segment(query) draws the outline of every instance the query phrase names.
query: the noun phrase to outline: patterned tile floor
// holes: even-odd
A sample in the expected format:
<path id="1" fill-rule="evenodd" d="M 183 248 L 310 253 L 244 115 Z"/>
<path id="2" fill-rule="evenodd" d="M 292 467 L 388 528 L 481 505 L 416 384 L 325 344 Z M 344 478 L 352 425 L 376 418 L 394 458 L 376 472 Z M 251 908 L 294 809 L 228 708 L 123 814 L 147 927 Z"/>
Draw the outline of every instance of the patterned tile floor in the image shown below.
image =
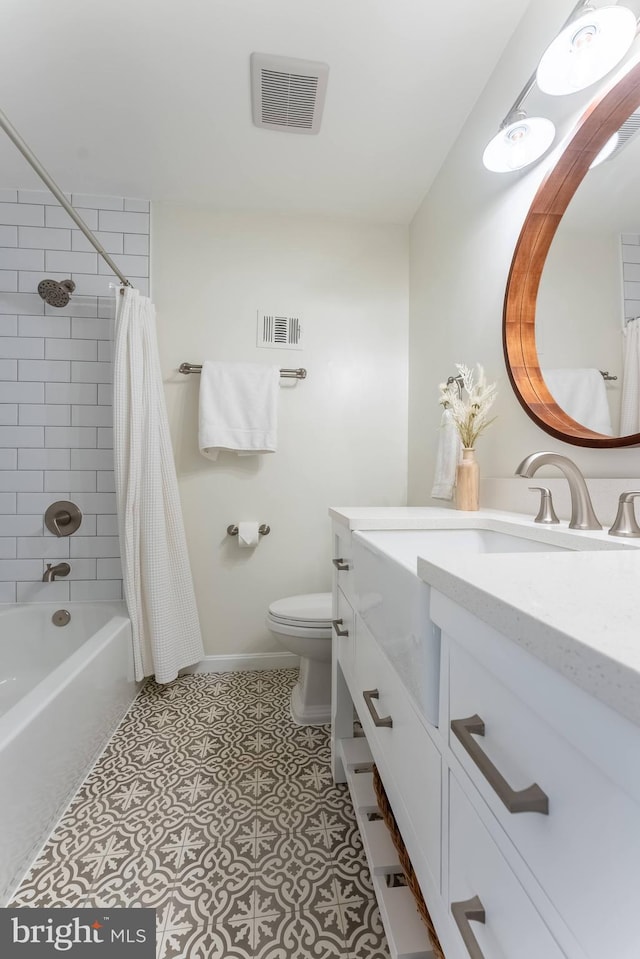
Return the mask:
<path id="1" fill-rule="evenodd" d="M 138 697 L 14 897 L 13 906 L 145 906 L 157 909 L 158 959 L 386 959 L 388 951 L 347 788 L 331 782 L 329 727 L 296 727 L 289 715 L 289 694 L 298 674 L 293 669 L 276 671 L 188 675 L 165 687 L 150 682 Z"/>

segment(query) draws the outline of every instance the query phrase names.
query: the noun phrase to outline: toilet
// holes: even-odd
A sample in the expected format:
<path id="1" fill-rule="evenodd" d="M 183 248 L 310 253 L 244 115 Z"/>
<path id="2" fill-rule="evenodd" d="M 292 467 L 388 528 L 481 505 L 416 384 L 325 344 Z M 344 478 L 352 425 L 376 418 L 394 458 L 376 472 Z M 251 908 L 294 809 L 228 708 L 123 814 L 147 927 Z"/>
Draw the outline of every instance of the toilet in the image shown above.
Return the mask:
<path id="1" fill-rule="evenodd" d="M 332 601 L 331 592 L 299 595 L 276 600 L 269 607 L 266 619 L 267 627 L 284 647 L 300 657 L 300 676 L 291 696 L 291 714 L 297 725 L 310 725 L 325 724 L 331 722 L 331 644 L 332 630 L 331 621 Z"/>

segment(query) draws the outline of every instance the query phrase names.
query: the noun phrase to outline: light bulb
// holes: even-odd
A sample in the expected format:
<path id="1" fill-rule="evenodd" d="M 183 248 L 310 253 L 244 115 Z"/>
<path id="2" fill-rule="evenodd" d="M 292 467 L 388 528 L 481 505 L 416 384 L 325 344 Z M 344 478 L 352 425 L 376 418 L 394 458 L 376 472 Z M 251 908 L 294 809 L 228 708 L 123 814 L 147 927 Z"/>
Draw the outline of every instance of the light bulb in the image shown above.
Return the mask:
<path id="1" fill-rule="evenodd" d="M 504 127 L 498 133 L 488 144 L 483 155 L 483 165 L 492 172 L 509 172 L 518 170 L 534 162 L 542 156 L 552 143 L 555 136 L 555 125 L 547 118 L 522 116 Z"/>

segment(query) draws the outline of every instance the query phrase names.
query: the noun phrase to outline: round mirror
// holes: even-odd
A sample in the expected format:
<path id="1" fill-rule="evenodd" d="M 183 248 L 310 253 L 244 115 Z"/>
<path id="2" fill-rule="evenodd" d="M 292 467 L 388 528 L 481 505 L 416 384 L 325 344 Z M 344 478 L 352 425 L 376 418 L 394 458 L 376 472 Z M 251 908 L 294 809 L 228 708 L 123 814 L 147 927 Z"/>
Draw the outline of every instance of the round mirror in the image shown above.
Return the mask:
<path id="1" fill-rule="evenodd" d="M 623 286 L 623 260 L 628 257 L 627 278 L 637 276 L 640 285 L 640 210 L 636 218 L 631 200 L 624 205 L 624 171 L 638 169 L 632 158 L 640 156 L 640 140 L 632 142 L 614 158 L 589 170 L 602 149 L 640 105 L 640 63 L 594 104 L 580 120 L 564 152 L 539 189 L 528 212 L 513 257 L 505 296 L 503 336 L 506 363 L 513 389 L 526 412 L 545 432 L 574 445 L 605 448 L 640 445 L 640 432 L 619 435 L 624 317 L 640 316 L 640 303 L 633 303 L 633 280 Z M 613 205 L 622 206 L 625 215 L 615 226 L 613 220 Z M 614 182 L 623 203 L 614 205 L 611 187 Z M 596 191 L 604 185 L 605 199 Z M 618 380 L 603 378 L 601 371 Z"/>

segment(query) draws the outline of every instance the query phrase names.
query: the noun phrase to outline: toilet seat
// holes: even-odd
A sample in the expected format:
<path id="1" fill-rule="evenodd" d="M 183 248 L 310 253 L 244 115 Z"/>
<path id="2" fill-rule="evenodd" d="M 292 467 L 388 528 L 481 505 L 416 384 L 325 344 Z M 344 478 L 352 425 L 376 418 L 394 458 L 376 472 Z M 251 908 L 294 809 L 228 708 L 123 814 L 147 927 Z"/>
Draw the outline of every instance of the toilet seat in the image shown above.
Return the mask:
<path id="1" fill-rule="evenodd" d="M 331 593 L 322 593 L 306 594 L 284 598 L 273 602 L 268 608 L 268 618 L 273 622 L 284 626 L 301 627 L 307 629 L 330 630 L 332 601 Z"/>

